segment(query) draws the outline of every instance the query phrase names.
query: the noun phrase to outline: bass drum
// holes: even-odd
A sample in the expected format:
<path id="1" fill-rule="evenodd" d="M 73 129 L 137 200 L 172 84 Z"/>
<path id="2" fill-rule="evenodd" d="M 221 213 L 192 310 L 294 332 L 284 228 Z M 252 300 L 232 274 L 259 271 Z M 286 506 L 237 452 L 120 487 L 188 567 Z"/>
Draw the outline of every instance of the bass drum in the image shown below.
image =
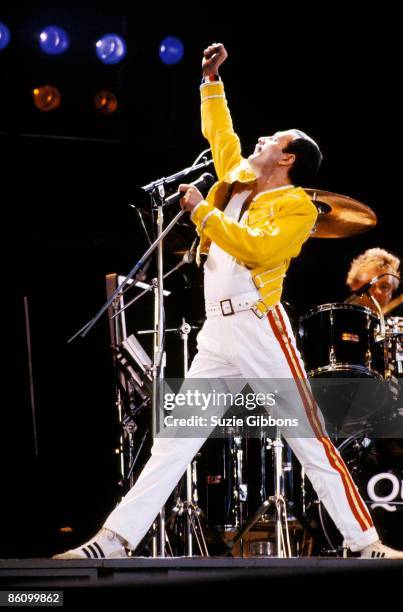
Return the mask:
<path id="1" fill-rule="evenodd" d="M 383 543 L 397 549 L 403 549 L 403 438 L 395 438 L 373 439 L 363 435 L 346 439 L 337 447 L 347 466 L 372 517 L 376 528 Z M 299 506 L 302 522 L 314 540 L 316 545 L 314 552 L 318 554 L 341 553 L 343 539 L 323 505 L 318 499 L 311 485 L 306 478 L 304 487 L 305 497 L 303 506 Z"/>

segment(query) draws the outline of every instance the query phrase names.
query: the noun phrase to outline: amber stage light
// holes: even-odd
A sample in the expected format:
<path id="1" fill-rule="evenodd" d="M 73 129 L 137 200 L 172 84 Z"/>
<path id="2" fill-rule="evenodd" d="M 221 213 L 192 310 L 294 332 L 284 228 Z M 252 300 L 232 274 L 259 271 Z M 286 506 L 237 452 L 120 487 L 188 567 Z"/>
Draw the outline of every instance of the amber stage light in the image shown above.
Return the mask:
<path id="1" fill-rule="evenodd" d="M 61 95 L 59 91 L 56 87 L 49 85 L 44 85 L 33 89 L 33 98 L 35 106 L 40 110 L 45 112 L 54 110 L 60 106 L 61 102 Z"/>
<path id="2" fill-rule="evenodd" d="M 99 113 L 103 115 L 107 115 L 111 114 L 116 111 L 118 105 L 117 96 L 110 91 L 106 90 L 103 90 L 94 95 L 94 107 Z"/>

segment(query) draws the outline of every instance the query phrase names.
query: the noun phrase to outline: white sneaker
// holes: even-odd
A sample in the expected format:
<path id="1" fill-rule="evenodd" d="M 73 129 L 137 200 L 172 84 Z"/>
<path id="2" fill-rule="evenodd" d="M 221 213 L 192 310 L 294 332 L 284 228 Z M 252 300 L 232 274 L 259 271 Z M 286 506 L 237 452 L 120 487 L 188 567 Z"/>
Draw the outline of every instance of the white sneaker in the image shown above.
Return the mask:
<path id="1" fill-rule="evenodd" d="M 103 527 L 93 538 L 78 548 L 72 549 L 60 554 L 52 556 L 52 559 L 64 560 L 71 559 L 85 559 L 120 558 L 127 558 L 124 546 L 124 540 L 114 532 Z"/>
<path id="2" fill-rule="evenodd" d="M 399 551 L 389 547 L 385 545 L 378 539 L 377 541 L 371 544 L 362 550 L 360 552 L 360 558 L 367 558 L 376 559 L 380 558 L 391 559 L 403 559 L 403 551 Z"/>

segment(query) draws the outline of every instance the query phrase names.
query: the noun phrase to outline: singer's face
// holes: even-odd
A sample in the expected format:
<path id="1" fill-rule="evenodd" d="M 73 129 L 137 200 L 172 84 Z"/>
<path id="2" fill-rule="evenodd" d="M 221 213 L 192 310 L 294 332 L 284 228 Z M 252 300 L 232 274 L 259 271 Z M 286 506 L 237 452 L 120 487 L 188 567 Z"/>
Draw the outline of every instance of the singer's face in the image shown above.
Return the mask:
<path id="1" fill-rule="evenodd" d="M 296 138 L 296 134 L 291 130 L 289 131 L 277 132 L 271 136 L 264 136 L 259 138 L 253 153 L 248 158 L 254 171 L 261 175 L 268 172 L 272 172 L 276 165 L 281 165 L 283 160 L 287 158 L 289 154 L 284 153 L 284 150 L 290 142 Z"/>
<path id="2" fill-rule="evenodd" d="M 369 292 L 379 303 L 381 307 L 387 306 L 391 300 L 394 290 L 393 277 L 389 276 L 386 276 L 382 278 L 370 288 Z M 360 270 L 359 279 L 354 281 L 354 283 L 350 286 L 353 291 L 357 290 L 365 284 L 371 281 L 371 279 L 385 272 L 385 269 L 374 266 L 370 267 Z M 369 299 L 367 295 L 363 295 L 360 300 L 360 304 L 374 308 L 373 302 Z"/>

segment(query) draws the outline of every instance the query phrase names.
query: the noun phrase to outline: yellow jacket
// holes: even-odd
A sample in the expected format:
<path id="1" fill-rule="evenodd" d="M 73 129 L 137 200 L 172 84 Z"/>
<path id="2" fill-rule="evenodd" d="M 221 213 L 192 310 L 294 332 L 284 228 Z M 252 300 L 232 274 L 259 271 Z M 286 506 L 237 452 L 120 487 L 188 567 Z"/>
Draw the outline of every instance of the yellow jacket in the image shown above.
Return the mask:
<path id="1" fill-rule="evenodd" d="M 211 146 L 214 164 L 219 180 L 211 189 L 205 201 L 200 204 L 191 216 L 200 236 L 199 253 L 206 254 L 212 241 L 249 269 L 254 283 L 258 290 L 261 298 L 254 309 L 257 316 L 264 316 L 269 308 L 280 301 L 284 278 L 291 259 L 299 254 L 303 243 L 308 239 L 317 217 L 317 209 L 302 188 L 290 186 L 280 190 L 257 194 L 250 204 L 245 226 L 227 217 L 222 212 L 229 199 L 232 185 L 237 182 L 253 186 L 256 176 L 242 157 L 239 138 L 234 132 L 231 118 L 225 97 L 223 83 L 219 81 L 201 85 L 202 117 L 202 131 Z"/>

